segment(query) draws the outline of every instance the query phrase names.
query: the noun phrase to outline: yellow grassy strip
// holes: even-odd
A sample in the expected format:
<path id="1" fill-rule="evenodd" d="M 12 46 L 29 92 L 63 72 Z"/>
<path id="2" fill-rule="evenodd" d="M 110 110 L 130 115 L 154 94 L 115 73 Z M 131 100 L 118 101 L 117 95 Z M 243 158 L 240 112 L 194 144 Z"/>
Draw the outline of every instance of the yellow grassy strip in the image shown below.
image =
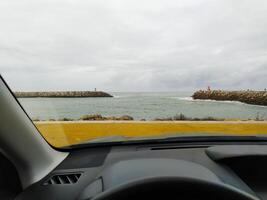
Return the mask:
<path id="1" fill-rule="evenodd" d="M 195 133 L 212 133 L 242 135 L 250 135 L 267 134 L 267 122 L 223 122 L 190 122 L 186 121 L 172 122 L 122 122 L 118 121 L 84 122 L 75 122 L 34 122 L 41 133 L 47 140 L 50 143 L 54 146 L 59 147 L 77 143 L 86 140 L 95 139 L 95 138 L 118 135 L 129 137 L 141 137 L 169 135 L 175 133 L 186 133 L 190 134 Z"/>

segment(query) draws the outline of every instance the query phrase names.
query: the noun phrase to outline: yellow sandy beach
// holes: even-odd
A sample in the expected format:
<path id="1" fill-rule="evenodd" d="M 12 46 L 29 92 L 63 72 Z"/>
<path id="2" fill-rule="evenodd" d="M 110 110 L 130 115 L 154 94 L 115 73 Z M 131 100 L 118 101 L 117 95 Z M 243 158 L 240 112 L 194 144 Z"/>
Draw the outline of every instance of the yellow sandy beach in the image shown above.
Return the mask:
<path id="1" fill-rule="evenodd" d="M 60 147 L 81 142 L 85 140 L 95 139 L 101 137 L 111 136 L 142 137 L 169 135 L 174 133 L 195 134 L 199 133 L 210 134 L 219 133 L 217 134 L 240 135 L 252 135 L 267 134 L 267 121 L 260 122 L 252 121 L 214 121 L 210 122 L 204 121 L 198 121 L 194 122 L 190 121 L 166 121 L 162 122 L 154 121 L 144 121 L 146 122 L 138 121 L 79 121 L 65 122 L 57 121 L 55 122 L 35 122 L 36 126 L 49 143 L 56 147 Z"/>

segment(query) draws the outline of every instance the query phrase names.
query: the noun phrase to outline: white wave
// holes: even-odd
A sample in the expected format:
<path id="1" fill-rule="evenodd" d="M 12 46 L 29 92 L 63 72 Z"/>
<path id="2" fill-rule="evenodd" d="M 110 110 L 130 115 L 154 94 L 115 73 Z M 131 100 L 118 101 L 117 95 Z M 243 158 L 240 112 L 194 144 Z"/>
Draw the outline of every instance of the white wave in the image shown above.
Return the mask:
<path id="1" fill-rule="evenodd" d="M 229 103 L 233 103 L 242 104 L 246 104 L 238 101 L 222 101 L 218 100 L 204 99 L 194 99 L 191 97 L 177 97 L 177 99 L 185 101 L 200 102 L 214 102 Z M 248 105 L 247 103 L 246 105 Z"/>
<path id="2" fill-rule="evenodd" d="M 198 102 L 207 102 L 222 103 L 238 104 L 240 104 L 249 106 L 253 106 L 262 107 L 266 108 L 266 106 L 259 105 L 247 104 L 242 102 L 236 101 L 222 101 L 218 100 L 204 99 L 194 99 L 191 97 L 177 97 L 175 98 L 181 100 L 185 101 Z"/>
<path id="3" fill-rule="evenodd" d="M 122 96 L 113 95 L 113 98 L 121 98 Z"/>
<path id="4" fill-rule="evenodd" d="M 113 98 L 127 98 L 134 97 L 136 96 L 130 95 L 113 95 Z"/>
<path id="5" fill-rule="evenodd" d="M 179 100 L 189 101 L 193 101 L 195 100 L 191 97 L 178 97 Z"/>

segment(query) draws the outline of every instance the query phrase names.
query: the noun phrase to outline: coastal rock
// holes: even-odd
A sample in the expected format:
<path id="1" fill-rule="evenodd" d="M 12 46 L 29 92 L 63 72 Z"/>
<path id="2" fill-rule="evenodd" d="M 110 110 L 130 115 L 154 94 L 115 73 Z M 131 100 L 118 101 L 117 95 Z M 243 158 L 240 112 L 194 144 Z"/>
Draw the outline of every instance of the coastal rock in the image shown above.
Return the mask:
<path id="1" fill-rule="evenodd" d="M 195 118 L 185 116 L 184 114 L 180 113 L 181 114 L 176 114 L 176 115 L 172 117 L 160 118 L 156 118 L 152 121 L 223 121 L 224 119 L 212 117 L 209 116 L 201 118 L 193 117 Z"/>
<path id="2" fill-rule="evenodd" d="M 123 116 L 116 118 L 119 120 L 125 120 L 129 121 L 134 120 L 134 118 L 128 115 L 123 115 Z"/>
<path id="3" fill-rule="evenodd" d="M 25 98 L 42 97 L 47 97 L 51 98 L 62 97 L 113 97 L 113 96 L 105 92 L 99 91 L 54 91 L 52 92 L 14 92 L 14 93 L 17 98 Z"/>
<path id="4" fill-rule="evenodd" d="M 267 92 L 265 91 L 249 91 L 251 90 L 245 91 L 232 91 L 212 90 L 198 90 L 200 91 L 196 91 L 192 96 L 193 99 L 213 100 L 226 101 L 237 101 L 249 104 L 258 105 L 267 106 Z"/>
<path id="5" fill-rule="evenodd" d="M 103 119 L 102 115 L 98 114 L 93 114 L 91 115 L 85 115 L 80 118 L 80 120 L 85 120 L 89 121 L 98 120 L 103 120 Z"/>
<path id="6" fill-rule="evenodd" d="M 126 115 L 120 116 L 119 117 L 113 116 L 105 117 L 99 114 L 94 114 L 90 115 L 85 115 L 80 118 L 80 120 L 91 121 L 96 121 L 111 120 L 125 121 L 129 121 L 134 120 L 134 118 L 130 116 Z"/>
<path id="7" fill-rule="evenodd" d="M 69 118 L 60 118 L 62 119 L 58 119 L 58 121 L 73 121 L 73 119 Z M 49 120 L 52 121 L 54 120 Z"/>

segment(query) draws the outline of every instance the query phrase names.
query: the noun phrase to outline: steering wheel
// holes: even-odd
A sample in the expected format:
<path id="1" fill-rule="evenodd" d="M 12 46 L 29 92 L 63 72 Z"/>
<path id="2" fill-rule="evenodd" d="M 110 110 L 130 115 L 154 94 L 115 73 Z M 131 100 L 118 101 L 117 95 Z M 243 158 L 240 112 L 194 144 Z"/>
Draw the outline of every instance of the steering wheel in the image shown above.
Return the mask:
<path id="1" fill-rule="evenodd" d="M 197 200 L 201 199 L 210 200 L 259 200 L 258 198 L 248 193 L 229 185 L 223 184 L 214 183 L 197 179 L 190 178 L 170 177 L 152 177 L 150 178 L 141 179 L 128 182 L 107 190 L 99 194 L 92 199 L 95 200 L 132 200 L 145 199 L 149 200 L 154 199 L 168 199 L 191 200 Z"/>

